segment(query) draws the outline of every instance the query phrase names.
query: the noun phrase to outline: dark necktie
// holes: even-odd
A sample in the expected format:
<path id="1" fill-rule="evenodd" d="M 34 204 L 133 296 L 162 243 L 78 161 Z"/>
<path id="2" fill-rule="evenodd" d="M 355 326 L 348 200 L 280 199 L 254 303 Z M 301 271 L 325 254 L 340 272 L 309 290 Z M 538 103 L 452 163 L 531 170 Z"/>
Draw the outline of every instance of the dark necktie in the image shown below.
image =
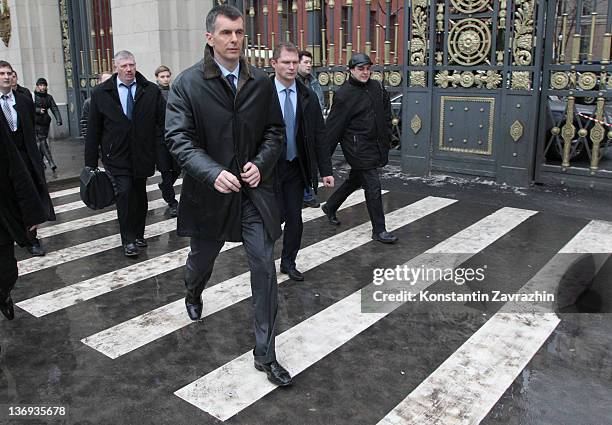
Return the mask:
<path id="1" fill-rule="evenodd" d="M 228 74 L 226 77 L 229 83 L 234 96 L 236 95 L 236 91 L 237 91 L 235 83 L 236 76 L 232 74 Z"/>
<path id="2" fill-rule="evenodd" d="M 297 156 L 297 152 L 295 132 L 295 114 L 292 101 L 291 100 L 290 93 L 294 90 L 287 88 L 282 91 L 285 92 L 284 111 L 284 119 L 286 128 L 287 148 L 286 160 L 291 161 Z"/>
<path id="3" fill-rule="evenodd" d="M 6 95 L 1 95 L 2 101 L 2 109 L 10 129 L 14 132 L 18 129 L 13 119 L 13 117 L 11 111 L 11 107 L 8 102 L 10 96 Z"/>
<path id="4" fill-rule="evenodd" d="M 127 96 L 126 109 L 126 115 L 129 120 L 132 120 L 134 105 L 134 99 L 132 93 L 132 88 L 135 83 L 130 84 L 129 86 L 125 84 L 121 83 L 120 85 L 127 88 L 128 92 Z"/>

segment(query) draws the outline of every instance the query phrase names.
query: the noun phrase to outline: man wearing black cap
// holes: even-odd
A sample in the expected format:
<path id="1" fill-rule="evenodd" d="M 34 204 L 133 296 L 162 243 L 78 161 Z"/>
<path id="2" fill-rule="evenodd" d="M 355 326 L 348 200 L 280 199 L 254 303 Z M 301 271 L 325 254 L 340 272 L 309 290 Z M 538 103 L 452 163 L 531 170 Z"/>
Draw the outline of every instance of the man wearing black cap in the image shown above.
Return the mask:
<path id="1" fill-rule="evenodd" d="M 47 93 L 48 84 L 46 78 L 39 78 L 36 83 L 36 86 L 34 99 L 36 115 L 35 124 L 36 136 L 39 149 L 42 157 L 46 159 L 53 172 L 56 170 L 57 166 L 53 159 L 47 140 L 51 121 L 48 111 L 51 110 L 58 126 L 62 126 L 62 119 L 58 108 L 52 96 Z"/>
<path id="2" fill-rule="evenodd" d="M 372 239 L 385 243 L 393 243 L 397 241 L 397 237 L 386 231 L 379 173 L 379 168 L 387 165 L 392 126 L 391 122 L 392 118 L 389 94 L 379 82 L 371 79 L 371 59 L 363 53 L 355 53 L 348 63 L 350 73 L 349 80 L 336 92 L 331 110 L 326 123 L 326 141 L 333 152 L 340 141 L 345 158 L 351 167 L 349 178 L 336 190 L 322 208 L 331 224 L 339 225 L 340 221 L 336 218 L 336 212 L 349 195 L 360 188 L 364 188 L 367 207 L 373 228 Z"/>

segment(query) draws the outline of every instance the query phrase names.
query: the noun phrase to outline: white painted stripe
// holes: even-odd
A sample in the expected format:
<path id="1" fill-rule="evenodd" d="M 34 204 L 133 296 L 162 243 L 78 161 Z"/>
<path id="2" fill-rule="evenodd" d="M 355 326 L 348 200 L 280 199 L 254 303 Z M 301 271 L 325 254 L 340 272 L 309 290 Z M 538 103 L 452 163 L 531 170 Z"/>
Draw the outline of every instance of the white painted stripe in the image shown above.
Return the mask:
<path id="1" fill-rule="evenodd" d="M 362 289 L 293 327 L 276 338 L 276 347 L 277 357 L 294 377 L 387 315 L 389 313 L 362 313 Z M 248 352 L 175 392 L 177 396 L 221 420 L 227 420 L 277 387 L 267 381 L 265 374 L 258 372 L 253 368 L 252 352 Z M 407 267 L 435 266 L 440 267 L 455 267 L 471 257 L 472 253 L 464 254 L 466 242 L 473 250 L 477 247 L 482 250 L 537 212 L 507 208 L 503 208 L 438 245 L 450 249 L 443 256 L 437 246 L 406 263 Z M 414 292 L 435 283 L 432 281 L 419 281 L 411 287 Z M 480 223 L 487 231 L 479 232 Z M 391 311 L 403 304 L 398 302 Z M 401 283 L 397 282 L 398 287 L 402 287 Z"/>
<path id="2" fill-rule="evenodd" d="M 20 302 L 18 306 L 36 317 L 40 317 L 109 292 L 155 276 L 183 266 L 185 262 L 185 258 L 189 251 L 188 247 L 175 251 L 102 275 Z M 307 222 L 323 216 L 322 210 L 309 208 L 302 211 L 303 222 Z M 348 208 L 364 201 L 364 195 L 362 191 L 353 194 L 346 200 L 341 209 Z M 237 244 L 226 243 L 221 251 L 233 248 Z M 383 195 L 388 191 L 382 191 Z"/>
<path id="3" fill-rule="evenodd" d="M 69 247 L 56 251 L 49 252 L 43 257 L 33 257 L 18 262 L 19 275 L 21 276 L 48 268 L 56 266 L 121 246 L 122 246 L 120 234 L 116 234 L 110 236 Z M 162 221 L 145 227 L 145 238 L 149 238 L 163 234 L 171 231 L 176 230 L 176 217 L 168 220 Z"/>
<path id="4" fill-rule="evenodd" d="M 67 232 L 85 228 L 118 219 L 116 210 L 112 210 L 79 219 L 57 224 L 39 229 L 37 233 L 39 238 L 42 238 L 54 236 Z M 167 204 L 163 198 L 161 198 L 148 202 L 148 210 L 151 210 L 167 206 Z M 177 201 L 181 198 L 178 194 L 176 197 Z"/>
<path id="5" fill-rule="evenodd" d="M 563 253 L 590 253 L 594 254 L 599 253 L 612 253 L 612 222 L 593 220 L 586 225 L 560 252 Z"/>
<path id="6" fill-rule="evenodd" d="M 548 338 L 560 321 L 552 309 L 552 303 L 525 303 L 509 302 L 491 318 L 407 397 L 379 422 L 380 425 L 421 424 L 479 424 Z M 524 294 L 533 294 L 536 290 L 557 293 L 557 286 L 573 261 L 581 258 L 580 252 L 590 253 L 594 242 L 600 237 L 603 248 L 612 246 L 612 234 L 609 230 L 612 224 L 594 221 L 586 226 L 573 238 L 518 292 Z M 608 250 L 606 255 L 594 256 L 596 275 L 610 255 Z M 604 234 L 599 231 L 607 229 L 608 233 Z"/>
<path id="7" fill-rule="evenodd" d="M 78 193 L 80 193 L 80 186 L 76 186 L 76 187 L 66 189 L 58 191 L 52 192 L 50 194 L 51 199 L 59 198 L 60 197 Z M 158 172 L 155 172 L 153 176 L 150 177 L 156 177 L 162 175 Z"/>
<path id="8" fill-rule="evenodd" d="M 66 212 L 82 208 L 87 208 L 85 204 L 81 200 L 56 206 L 54 206 L 55 213 L 57 214 Z M 156 184 L 146 185 L 146 193 L 152 192 L 159 189 L 157 182 Z M 177 179 L 175 186 L 182 184 L 182 179 Z"/>
<path id="9" fill-rule="evenodd" d="M 140 281 L 169 271 L 184 265 L 185 257 L 189 253 L 189 248 L 183 248 L 145 261 L 86 280 L 18 303 L 19 307 L 38 317 L 43 316 L 95 297 L 130 285 Z M 365 200 L 363 192 L 356 192 L 346 200 L 341 209 L 348 208 L 364 201 Z M 323 212 L 319 208 L 304 210 L 302 214 L 304 223 L 323 216 Z M 233 248 L 238 245 L 226 243 L 221 251 Z M 388 191 L 381 191 L 382 195 Z"/>
<path id="10" fill-rule="evenodd" d="M 181 299 L 84 339 L 84 343 L 113 359 L 118 357 L 193 323 L 188 317 L 185 311 L 184 300 Z M 366 223 L 300 250 L 297 261 L 300 269 L 305 272 L 371 241 L 371 223 Z M 250 273 L 247 272 L 206 289 L 203 294 L 204 305 L 203 318 L 239 302 L 251 296 Z M 394 230 L 435 212 L 455 202 L 448 199 L 429 197 L 386 215 L 386 222 L 388 230 Z M 279 273 L 277 277 L 279 285 L 288 280 L 288 276 Z M 276 260 L 276 267 L 280 266 L 280 260 Z"/>

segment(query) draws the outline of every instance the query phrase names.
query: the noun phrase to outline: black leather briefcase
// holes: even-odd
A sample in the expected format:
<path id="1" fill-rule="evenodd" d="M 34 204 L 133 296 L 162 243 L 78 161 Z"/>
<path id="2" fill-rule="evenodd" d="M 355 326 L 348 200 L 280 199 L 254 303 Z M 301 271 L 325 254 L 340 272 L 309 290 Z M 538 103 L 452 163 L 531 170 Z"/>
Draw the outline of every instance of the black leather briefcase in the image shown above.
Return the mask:
<path id="1" fill-rule="evenodd" d="M 96 210 L 105 208 L 111 205 L 115 202 L 116 193 L 112 177 L 107 171 L 96 168 L 84 167 L 80 175 L 80 196 L 82 201 L 90 208 Z"/>

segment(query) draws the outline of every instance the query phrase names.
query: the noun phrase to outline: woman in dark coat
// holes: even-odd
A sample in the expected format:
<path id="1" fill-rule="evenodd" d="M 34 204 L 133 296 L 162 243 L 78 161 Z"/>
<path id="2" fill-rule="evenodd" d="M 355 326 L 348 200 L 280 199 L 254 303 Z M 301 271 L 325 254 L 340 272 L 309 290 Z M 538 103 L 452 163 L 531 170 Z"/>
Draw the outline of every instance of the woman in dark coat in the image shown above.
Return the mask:
<path id="1" fill-rule="evenodd" d="M 57 170 L 57 166 L 53 159 L 48 142 L 48 137 L 51 121 L 48 111 L 50 110 L 54 116 L 58 126 L 62 125 L 61 115 L 57 106 L 52 96 L 47 93 L 47 81 L 43 78 L 38 78 L 36 85 L 36 89 L 34 95 L 34 99 L 36 115 L 36 136 L 40 153 L 47 161 L 53 171 Z"/>

